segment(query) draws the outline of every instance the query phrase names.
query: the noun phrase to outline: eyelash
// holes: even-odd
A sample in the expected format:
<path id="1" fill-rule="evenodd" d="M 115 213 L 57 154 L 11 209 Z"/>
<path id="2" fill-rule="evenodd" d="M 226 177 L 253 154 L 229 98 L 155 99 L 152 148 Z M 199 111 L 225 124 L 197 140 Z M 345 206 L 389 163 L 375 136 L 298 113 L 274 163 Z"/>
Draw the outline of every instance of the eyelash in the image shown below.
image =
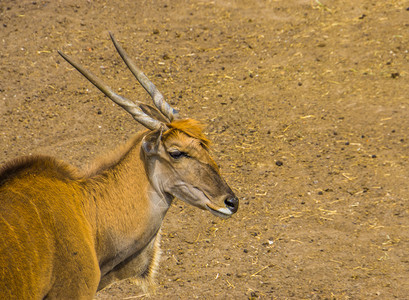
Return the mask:
<path id="1" fill-rule="evenodd" d="M 182 157 L 189 157 L 187 156 L 189 155 L 184 152 L 178 151 L 180 150 L 172 150 L 174 151 L 170 151 L 169 154 L 173 159 L 178 159 Z"/>

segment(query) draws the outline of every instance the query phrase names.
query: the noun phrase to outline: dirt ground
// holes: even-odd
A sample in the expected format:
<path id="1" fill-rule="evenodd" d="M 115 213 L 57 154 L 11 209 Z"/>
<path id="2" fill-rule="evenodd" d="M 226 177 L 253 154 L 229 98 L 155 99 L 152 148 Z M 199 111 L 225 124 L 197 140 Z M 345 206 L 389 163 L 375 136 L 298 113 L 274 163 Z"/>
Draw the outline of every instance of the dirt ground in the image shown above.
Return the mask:
<path id="1" fill-rule="evenodd" d="M 409 299 L 409 52 L 409 3 L 405 1 L 260 0 L 256 1 L 236 0 L 227 1 L 159 0 L 147 1 L 1 0 L 0 5 L 0 163 L 22 155 L 43 153 L 52 155 L 81 167 L 125 141 L 141 128 L 125 111 L 115 106 L 57 55 L 59 49 L 80 61 L 122 94 L 132 99 L 151 100 L 128 72 L 108 37 L 108 30 L 113 32 L 126 50 L 182 115 L 201 120 L 207 124 L 206 132 L 213 141 L 213 153 L 226 179 L 241 200 L 239 212 L 231 219 L 223 220 L 176 200 L 163 223 L 162 258 L 157 278 L 158 286 L 154 299 Z M 143 291 L 125 281 L 98 293 L 96 299 L 143 299 Z"/>

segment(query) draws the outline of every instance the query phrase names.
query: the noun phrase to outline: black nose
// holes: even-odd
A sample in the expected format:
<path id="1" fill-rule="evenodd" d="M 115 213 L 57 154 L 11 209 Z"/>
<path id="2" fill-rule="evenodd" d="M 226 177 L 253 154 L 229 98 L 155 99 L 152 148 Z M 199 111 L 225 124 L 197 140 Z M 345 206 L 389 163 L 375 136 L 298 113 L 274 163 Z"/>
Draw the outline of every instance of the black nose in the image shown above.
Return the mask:
<path id="1" fill-rule="evenodd" d="M 239 201 L 237 197 L 228 197 L 224 202 L 227 208 L 233 213 L 237 212 L 239 205 Z"/>

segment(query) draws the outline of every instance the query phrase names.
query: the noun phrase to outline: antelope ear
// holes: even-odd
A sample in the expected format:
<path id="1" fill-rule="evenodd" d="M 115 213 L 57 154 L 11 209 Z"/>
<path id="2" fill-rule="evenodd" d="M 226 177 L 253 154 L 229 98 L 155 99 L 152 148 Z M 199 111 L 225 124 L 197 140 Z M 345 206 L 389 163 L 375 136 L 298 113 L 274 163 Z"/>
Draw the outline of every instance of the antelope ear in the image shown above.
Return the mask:
<path id="1" fill-rule="evenodd" d="M 163 130 L 164 129 L 160 128 L 151 132 L 144 137 L 142 143 L 142 148 L 146 155 L 154 155 L 158 153 L 160 144 L 161 143 Z"/>

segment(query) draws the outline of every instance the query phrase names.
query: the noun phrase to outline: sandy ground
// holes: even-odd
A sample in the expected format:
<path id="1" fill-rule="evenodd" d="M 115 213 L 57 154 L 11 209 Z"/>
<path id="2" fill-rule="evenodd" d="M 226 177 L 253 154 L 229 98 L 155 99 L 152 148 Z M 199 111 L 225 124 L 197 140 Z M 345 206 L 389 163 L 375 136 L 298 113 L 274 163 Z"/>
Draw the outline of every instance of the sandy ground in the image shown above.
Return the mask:
<path id="1" fill-rule="evenodd" d="M 241 199 L 240 211 L 230 220 L 222 220 L 177 201 L 170 210 L 163 224 L 162 256 L 155 299 L 405 299 L 409 297 L 409 187 L 409 132 L 409 5 L 408 1 L 246 0 L 216 1 L 163 0 L 145 1 L 51 1 L 1 0 L 0 5 L 0 163 L 22 155 L 41 153 L 50 154 L 81 167 L 125 141 L 141 128 L 127 113 L 116 107 L 58 56 L 56 50 L 62 50 L 81 61 L 119 92 L 131 98 L 146 101 L 150 99 L 125 68 L 109 39 L 108 30 L 112 31 L 123 46 L 182 115 L 201 120 L 207 124 L 207 134 L 213 141 L 213 152 L 225 178 Z M 123 281 L 97 294 L 96 299 L 143 299 L 143 291 Z"/>

